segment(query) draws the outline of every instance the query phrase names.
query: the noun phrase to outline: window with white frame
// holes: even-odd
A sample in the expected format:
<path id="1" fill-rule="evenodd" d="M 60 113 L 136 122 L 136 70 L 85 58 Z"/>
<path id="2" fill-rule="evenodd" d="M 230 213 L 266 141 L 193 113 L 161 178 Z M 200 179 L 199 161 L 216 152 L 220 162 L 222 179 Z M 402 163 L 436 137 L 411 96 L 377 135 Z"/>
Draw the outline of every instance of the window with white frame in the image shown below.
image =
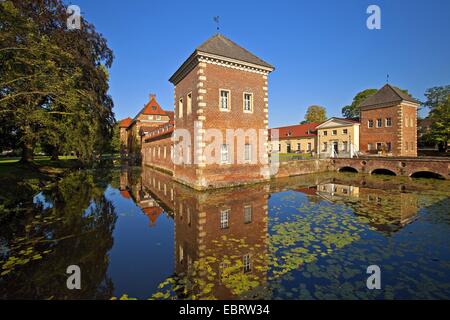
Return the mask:
<path id="1" fill-rule="evenodd" d="M 343 141 L 342 145 L 342 149 L 344 152 L 348 151 L 348 142 L 347 141 Z"/>
<path id="2" fill-rule="evenodd" d="M 327 142 L 323 142 L 323 151 L 327 151 L 327 146 L 328 148 L 327 143 Z"/>
<path id="3" fill-rule="evenodd" d="M 187 96 L 187 113 L 188 115 L 192 113 L 192 93 L 189 93 Z"/>
<path id="4" fill-rule="evenodd" d="M 245 147 L 244 154 L 244 161 L 251 161 L 252 155 L 252 149 L 250 144 L 245 144 L 244 149 Z"/>
<path id="5" fill-rule="evenodd" d="M 252 207 L 251 205 L 248 205 L 244 206 L 244 223 L 247 224 L 251 223 L 252 221 Z"/>
<path id="6" fill-rule="evenodd" d="M 183 99 L 181 99 L 183 98 L 179 99 L 178 110 L 178 117 L 181 118 L 183 117 Z"/>
<path id="7" fill-rule="evenodd" d="M 308 152 L 312 151 L 312 143 L 307 143 L 307 150 Z"/>
<path id="8" fill-rule="evenodd" d="M 229 161 L 229 146 L 225 144 L 224 143 L 221 147 L 221 163 L 228 163 Z"/>
<path id="9" fill-rule="evenodd" d="M 227 229 L 229 226 L 229 217 L 230 209 L 224 209 L 226 210 L 221 210 L 220 217 L 220 225 L 221 229 Z"/>
<path id="10" fill-rule="evenodd" d="M 251 93 L 244 93 L 243 102 L 244 100 L 244 112 L 252 112 L 253 110 L 253 94 Z"/>
<path id="11" fill-rule="evenodd" d="M 409 118 L 407 117 L 405 117 L 405 127 L 408 127 L 409 125 Z"/>
<path id="12" fill-rule="evenodd" d="M 332 130 L 332 134 L 333 136 L 337 135 L 337 130 Z"/>
<path id="13" fill-rule="evenodd" d="M 243 269 L 244 273 L 247 273 L 251 271 L 251 259 L 249 254 L 247 254 L 243 256 Z"/>
<path id="14" fill-rule="evenodd" d="M 156 118 L 156 120 L 161 120 L 161 116 L 159 115 L 157 115 Z"/>
<path id="15" fill-rule="evenodd" d="M 377 128 L 381 128 L 382 126 L 382 119 L 380 118 L 378 119 L 377 120 Z"/>
<path id="16" fill-rule="evenodd" d="M 385 126 L 387 127 L 391 127 L 392 125 L 392 119 L 393 118 L 389 117 L 385 119 Z"/>
<path id="17" fill-rule="evenodd" d="M 220 110 L 226 111 L 230 110 L 230 91 L 228 90 L 220 90 Z"/>
<path id="18" fill-rule="evenodd" d="M 344 134 L 348 134 L 348 129 L 343 129 L 342 132 Z"/>
<path id="19" fill-rule="evenodd" d="M 412 116 L 410 119 L 410 127 L 413 127 L 414 125 L 414 119 Z"/>
<path id="20" fill-rule="evenodd" d="M 368 120 L 368 128 L 373 128 L 374 126 L 374 121 L 372 120 Z"/>

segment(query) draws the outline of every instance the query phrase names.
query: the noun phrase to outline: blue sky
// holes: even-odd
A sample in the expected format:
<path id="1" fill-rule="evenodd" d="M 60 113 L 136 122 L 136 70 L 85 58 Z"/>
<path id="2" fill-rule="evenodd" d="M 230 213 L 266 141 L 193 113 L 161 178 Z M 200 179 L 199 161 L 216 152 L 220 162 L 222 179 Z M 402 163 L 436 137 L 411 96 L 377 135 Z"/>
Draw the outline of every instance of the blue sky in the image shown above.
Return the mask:
<path id="1" fill-rule="evenodd" d="M 367 1 L 363 0 L 297 1 L 271 0 L 210 1 L 110 0 L 72 0 L 72 4 L 80 5 L 84 17 L 95 24 L 97 28 L 106 38 L 115 55 L 115 59 L 111 74 L 110 92 L 114 100 L 116 119 L 135 115 L 148 100 L 149 93 L 154 93 L 164 109 L 173 109 L 173 87 L 167 80 L 193 50 L 216 32 L 213 16 L 221 16 L 221 33 L 276 67 L 269 79 L 269 123 L 271 127 L 297 123 L 303 120 L 308 105 L 317 104 L 326 106 L 329 116 L 341 116 L 341 107 L 350 103 L 356 93 L 367 88 L 380 88 L 386 81 L 386 74 L 390 74 L 390 83 L 407 90 L 421 100 L 426 89 L 433 86 L 450 84 L 450 0 L 415 1 L 411 0 Z M 366 26 L 367 15 L 366 10 L 371 3 L 381 7 L 381 30 L 369 30 Z"/>

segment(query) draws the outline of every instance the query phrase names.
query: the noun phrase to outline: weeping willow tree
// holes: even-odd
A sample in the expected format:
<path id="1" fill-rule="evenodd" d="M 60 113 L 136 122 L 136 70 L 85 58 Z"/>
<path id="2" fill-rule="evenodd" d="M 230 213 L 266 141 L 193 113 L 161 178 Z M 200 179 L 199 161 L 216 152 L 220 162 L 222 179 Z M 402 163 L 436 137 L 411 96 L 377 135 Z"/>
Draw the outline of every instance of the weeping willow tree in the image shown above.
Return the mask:
<path id="1" fill-rule="evenodd" d="M 113 61 L 113 53 L 108 47 L 105 39 L 96 31 L 94 26 L 81 18 L 81 30 L 67 30 L 67 10 L 61 0 L 41 0 L 35 1 L 11 0 L 0 3 L 0 87 L 0 120 L 6 125 L 2 127 L 1 147 L 16 146 L 22 150 L 22 162 L 33 162 L 33 150 L 36 144 L 43 145 L 55 155 L 59 153 L 75 152 L 81 161 L 88 162 L 109 147 L 114 124 L 113 101 L 108 94 L 109 70 Z"/>

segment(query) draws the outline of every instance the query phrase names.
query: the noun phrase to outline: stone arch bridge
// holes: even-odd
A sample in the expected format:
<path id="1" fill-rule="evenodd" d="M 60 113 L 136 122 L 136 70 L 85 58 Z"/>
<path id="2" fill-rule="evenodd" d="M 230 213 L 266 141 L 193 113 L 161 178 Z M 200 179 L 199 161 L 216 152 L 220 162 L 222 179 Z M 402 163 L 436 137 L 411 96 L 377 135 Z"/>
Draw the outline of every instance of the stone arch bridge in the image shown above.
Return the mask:
<path id="1" fill-rule="evenodd" d="M 382 173 L 400 176 L 417 177 L 428 175 L 446 179 L 450 179 L 450 159 L 444 158 L 413 158 L 381 157 L 361 157 L 359 158 L 340 158 L 332 159 L 333 167 L 338 171 L 351 171 L 370 174 Z"/>

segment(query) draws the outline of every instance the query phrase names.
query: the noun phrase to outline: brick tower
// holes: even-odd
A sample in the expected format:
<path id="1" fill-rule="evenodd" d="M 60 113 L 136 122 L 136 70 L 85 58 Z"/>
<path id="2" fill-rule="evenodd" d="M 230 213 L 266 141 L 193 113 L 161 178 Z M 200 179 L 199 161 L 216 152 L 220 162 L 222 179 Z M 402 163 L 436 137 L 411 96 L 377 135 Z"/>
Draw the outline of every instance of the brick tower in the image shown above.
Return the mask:
<path id="1" fill-rule="evenodd" d="M 272 66 L 220 34 L 216 34 L 198 47 L 173 75 L 169 80 L 174 85 L 175 141 L 181 141 L 177 134 L 181 128 L 190 134 L 190 146 L 180 151 L 178 145 L 174 144 L 174 152 L 181 154 L 184 163 L 175 163 L 173 175 L 176 180 L 198 189 L 202 189 L 261 181 L 269 178 L 267 161 L 268 145 L 268 74 L 274 70 Z M 227 129 L 234 130 L 241 129 L 245 132 L 255 131 L 256 133 L 263 132 L 263 138 L 258 138 L 258 144 L 245 135 L 243 143 L 236 138 L 218 142 L 211 137 L 211 133 L 222 133 L 224 140 L 227 135 Z M 260 152 L 264 153 L 265 161 L 261 161 Z M 213 141 L 217 144 L 215 149 L 210 146 Z"/>
<path id="2" fill-rule="evenodd" d="M 377 154 L 389 156 L 417 157 L 417 110 L 419 103 L 414 99 L 399 89 L 387 84 L 361 103 L 360 150 L 367 154 Z"/>

